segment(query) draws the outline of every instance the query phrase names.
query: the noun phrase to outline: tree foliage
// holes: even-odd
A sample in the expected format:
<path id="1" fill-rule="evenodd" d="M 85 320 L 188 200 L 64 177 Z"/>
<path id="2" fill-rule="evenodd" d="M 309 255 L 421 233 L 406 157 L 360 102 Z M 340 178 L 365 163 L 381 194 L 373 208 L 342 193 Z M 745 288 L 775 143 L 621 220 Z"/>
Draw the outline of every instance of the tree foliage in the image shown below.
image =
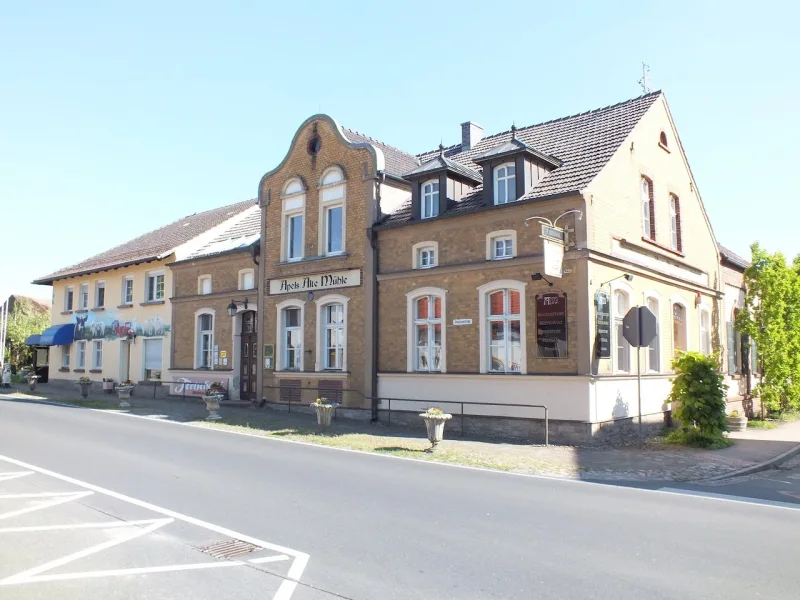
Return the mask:
<path id="1" fill-rule="evenodd" d="M 781 252 L 770 254 L 756 243 L 751 246 L 753 260 L 743 276 L 746 289 L 744 310 L 740 310 L 736 318 L 735 328 L 757 343 L 762 376 L 762 380 L 753 390 L 754 395 L 760 396 L 764 407 L 771 411 L 782 411 L 800 407 L 800 256 L 790 267 Z"/>
<path id="2" fill-rule="evenodd" d="M 683 430 L 695 430 L 702 434 L 710 436 L 719 436 L 727 429 L 726 412 L 726 393 L 727 387 L 724 383 L 724 377 L 720 370 L 718 357 L 697 352 L 685 352 L 677 356 L 673 361 L 672 366 L 676 375 L 673 380 L 670 401 L 676 404 L 674 415 L 681 422 Z"/>
<path id="3" fill-rule="evenodd" d="M 41 308 L 29 299 L 18 297 L 8 317 L 7 334 L 5 353 L 6 361 L 19 366 L 32 364 L 33 356 L 31 348 L 23 343 L 31 335 L 40 333 L 50 325 L 50 316 L 48 312 L 42 312 Z"/>

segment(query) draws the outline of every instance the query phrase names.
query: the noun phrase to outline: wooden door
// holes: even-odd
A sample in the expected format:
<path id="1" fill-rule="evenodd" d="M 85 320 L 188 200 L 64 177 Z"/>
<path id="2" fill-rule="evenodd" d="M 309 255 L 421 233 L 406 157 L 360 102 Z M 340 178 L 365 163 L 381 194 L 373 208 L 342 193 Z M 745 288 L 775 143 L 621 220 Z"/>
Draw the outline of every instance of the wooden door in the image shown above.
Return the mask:
<path id="1" fill-rule="evenodd" d="M 244 312 L 242 319 L 240 358 L 240 398 L 243 400 L 252 400 L 257 399 L 256 387 L 257 383 L 258 353 L 257 330 L 257 320 L 255 311 Z"/>

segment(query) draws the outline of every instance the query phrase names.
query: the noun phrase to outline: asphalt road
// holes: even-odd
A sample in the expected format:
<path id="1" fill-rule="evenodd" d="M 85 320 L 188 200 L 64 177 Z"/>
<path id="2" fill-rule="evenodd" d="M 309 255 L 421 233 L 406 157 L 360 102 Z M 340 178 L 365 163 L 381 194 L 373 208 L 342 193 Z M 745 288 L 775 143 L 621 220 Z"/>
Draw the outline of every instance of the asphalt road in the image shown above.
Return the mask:
<path id="1" fill-rule="evenodd" d="M 797 598 L 800 587 L 800 510 L 645 490 L 478 471 L 255 438 L 156 421 L 78 409 L 0 400 L 0 454 L 17 462 L 0 461 L 0 598 L 142 597 L 165 598 L 273 597 L 282 600 L 315 600 L 339 597 L 381 599 L 676 599 Z M 115 520 L 142 521 L 173 518 L 159 530 L 123 543 L 104 530 L 103 537 L 85 538 L 94 529 L 69 529 L 70 542 L 35 539 L 1 529 Z M 192 571 L 147 571 L 215 560 L 197 551 L 197 546 L 236 536 L 275 545 L 251 556 L 288 556 L 279 562 Z M 2 515 L 31 509 L 30 503 L 19 508 L 20 496 L 32 493 L 79 493 L 94 490 L 94 494 L 4 519 Z M 110 548 L 39 574 L 19 576 L 32 568 L 99 544 Z M 279 587 L 292 576 L 287 570 L 309 556 L 295 589 Z M 2 473 L 32 471 L 4 481 Z"/>

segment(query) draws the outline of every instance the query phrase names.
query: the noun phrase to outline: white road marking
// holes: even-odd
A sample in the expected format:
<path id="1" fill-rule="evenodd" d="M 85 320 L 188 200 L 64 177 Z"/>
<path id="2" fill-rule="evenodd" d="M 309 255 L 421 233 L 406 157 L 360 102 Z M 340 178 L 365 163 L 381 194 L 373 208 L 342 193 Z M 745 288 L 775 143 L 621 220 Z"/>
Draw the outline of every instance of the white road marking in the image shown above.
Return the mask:
<path id="1" fill-rule="evenodd" d="M 168 566 L 135 568 L 86 572 L 78 573 L 58 574 L 36 577 L 32 579 L 21 583 L 29 583 L 58 581 L 107 577 L 136 575 L 182 571 L 214 569 L 223 568 L 245 566 L 246 563 L 235 561 L 226 561 L 222 562 L 198 563 Z M 0 585 L 4 584 L 0 580 Z"/>
<path id="2" fill-rule="evenodd" d="M 15 527 L 7 528 L 0 528 L 0 534 L 7 533 L 15 533 L 36 532 L 66 530 L 70 530 L 91 529 L 100 528 L 104 529 L 109 528 L 116 528 L 132 526 L 139 526 L 153 523 L 155 519 L 145 519 L 147 520 L 125 521 L 121 520 L 108 522 L 69 524 L 40 526 Z"/>
<path id="3" fill-rule="evenodd" d="M 85 492 L 53 493 L 17 494 L 13 494 L 0 496 L 0 500 L 4 499 L 23 498 L 56 498 L 52 501 L 4 513 L 0 513 L 0 520 L 34 512 L 76 500 L 93 494 L 92 490 Z"/>
<path id="4" fill-rule="evenodd" d="M 728 495 L 675 488 L 664 487 L 655 491 L 671 494 L 686 496 L 692 496 L 700 498 L 761 506 L 786 509 L 796 511 L 800 510 L 800 504 L 768 500 L 743 496 Z"/>
<path id="5" fill-rule="evenodd" d="M 290 557 L 286 555 L 278 555 L 274 556 L 264 557 L 253 559 L 248 560 L 249 563 L 256 564 L 262 564 L 270 562 L 276 562 L 285 560 L 289 560 Z"/>
<path id="6" fill-rule="evenodd" d="M 293 558 L 292 564 L 272 600 L 289 600 L 294 592 L 310 558 L 308 554 L 274 544 L 198 519 L 88 483 L 8 457 L 0 455 L 0 460 L 24 469 L 28 469 L 83 488 L 91 491 L 75 493 L 82 497 L 95 492 L 157 513 L 169 518 L 191 524 L 214 532 L 224 536 L 234 538 Z M 23 575 L 31 575 L 30 571 L 12 577 L 13 580 Z M 235 564 L 234 560 L 223 563 L 207 563 L 210 564 Z M 57 576 L 51 575 L 49 580 Z M 194 569 L 203 567 L 192 566 Z"/>
<path id="7" fill-rule="evenodd" d="M 23 472 L 4 472 L 0 473 L 0 482 L 8 481 L 14 479 L 25 476 L 34 474 L 34 471 L 25 471 Z"/>

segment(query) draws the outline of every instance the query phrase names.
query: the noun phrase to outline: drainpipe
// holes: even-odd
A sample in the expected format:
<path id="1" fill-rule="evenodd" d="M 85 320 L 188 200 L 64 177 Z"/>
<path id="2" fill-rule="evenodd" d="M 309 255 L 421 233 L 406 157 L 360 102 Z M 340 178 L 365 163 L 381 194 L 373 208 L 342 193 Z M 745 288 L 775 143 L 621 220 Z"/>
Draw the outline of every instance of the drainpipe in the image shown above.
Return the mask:
<path id="1" fill-rule="evenodd" d="M 374 270 L 373 269 L 374 285 L 373 302 L 372 313 L 376 324 L 373 335 L 372 344 L 373 370 L 372 368 L 372 388 L 373 392 L 372 405 L 372 421 L 378 421 L 378 378 L 379 326 L 378 309 L 379 305 L 378 298 L 379 293 L 377 275 L 379 268 L 379 255 L 377 239 L 378 233 L 373 225 L 369 230 L 370 243 L 373 254 L 373 258 Z M 378 219 L 382 215 L 381 206 L 381 185 L 385 182 L 386 176 L 385 171 L 378 171 L 376 198 L 378 211 L 377 214 Z"/>

